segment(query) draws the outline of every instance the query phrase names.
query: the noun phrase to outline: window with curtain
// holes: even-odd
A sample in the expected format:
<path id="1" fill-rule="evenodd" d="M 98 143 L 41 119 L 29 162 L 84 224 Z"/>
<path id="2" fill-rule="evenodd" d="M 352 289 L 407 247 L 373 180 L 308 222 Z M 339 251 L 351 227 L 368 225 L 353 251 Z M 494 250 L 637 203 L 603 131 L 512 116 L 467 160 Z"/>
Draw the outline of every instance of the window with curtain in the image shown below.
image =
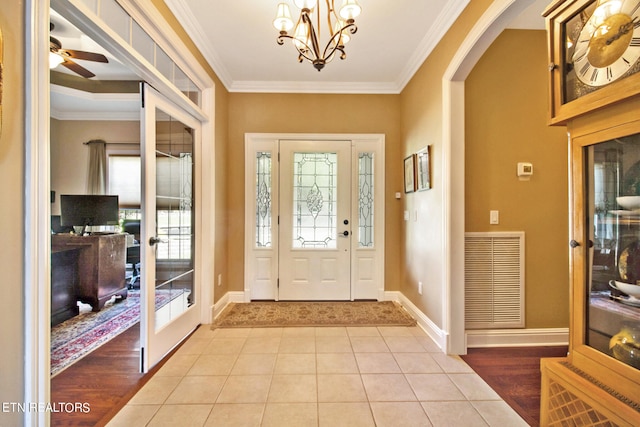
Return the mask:
<path id="1" fill-rule="evenodd" d="M 141 161 L 138 155 L 110 155 L 108 161 L 108 182 L 109 194 L 117 194 L 119 198 L 121 219 L 141 219 Z M 157 255 L 158 259 L 174 260 L 191 259 L 191 206 L 185 206 L 181 205 L 179 210 L 163 209 L 163 205 L 158 205 L 157 230 L 158 238 L 168 241 L 168 245 L 159 245 Z M 167 159 L 157 158 L 157 193 L 172 195 L 179 199 L 184 191 L 191 191 L 191 165 L 192 159 L 190 153 L 184 153 L 180 158 L 180 162 L 172 162 Z M 189 175 L 188 183 L 167 179 L 171 176 L 176 176 Z M 170 187 L 169 182 L 174 182 Z"/>

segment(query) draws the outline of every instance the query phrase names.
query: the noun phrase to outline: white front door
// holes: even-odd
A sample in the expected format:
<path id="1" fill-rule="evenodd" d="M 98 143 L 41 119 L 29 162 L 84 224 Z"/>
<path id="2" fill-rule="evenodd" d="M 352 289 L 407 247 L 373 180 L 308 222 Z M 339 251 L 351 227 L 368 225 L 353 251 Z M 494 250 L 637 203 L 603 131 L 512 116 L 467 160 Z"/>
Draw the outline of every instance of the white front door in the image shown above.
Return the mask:
<path id="1" fill-rule="evenodd" d="M 280 179 L 279 300 L 351 300 L 351 144 L 347 141 L 280 141 Z"/>
<path id="2" fill-rule="evenodd" d="M 384 299 L 384 219 L 385 215 L 384 190 L 384 135 L 376 134 L 245 134 L 245 275 L 244 300 L 337 300 Z"/>
<path id="3" fill-rule="evenodd" d="M 141 364 L 143 373 L 147 371 L 200 324 L 200 289 L 196 266 L 196 228 L 200 223 L 195 206 L 196 185 L 194 159 L 199 153 L 197 149 L 201 136 L 201 123 L 148 85 L 143 83 L 144 103 L 142 109 L 142 137 L 143 145 L 142 158 L 143 178 L 141 248 L 142 261 L 141 282 Z"/>

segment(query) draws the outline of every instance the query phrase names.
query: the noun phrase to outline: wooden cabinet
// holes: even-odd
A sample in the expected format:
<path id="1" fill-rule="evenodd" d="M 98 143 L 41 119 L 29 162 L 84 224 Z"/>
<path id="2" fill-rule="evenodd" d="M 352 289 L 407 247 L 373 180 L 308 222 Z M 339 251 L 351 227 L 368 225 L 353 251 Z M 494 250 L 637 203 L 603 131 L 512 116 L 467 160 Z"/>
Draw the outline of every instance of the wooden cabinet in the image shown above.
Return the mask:
<path id="1" fill-rule="evenodd" d="M 125 282 L 126 234 L 116 234 L 80 236 L 69 234 L 57 234 L 52 236 L 52 252 L 64 249 L 78 249 L 78 280 L 77 299 L 92 306 L 93 311 L 99 311 L 112 296 L 117 295 L 127 298 L 127 288 Z"/>
<path id="2" fill-rule="evenodd" d="M 569 121 L 567 125 L 570 138 L 570 216 L 570 253 L 571 307 L 569 356 L 563 359 L 542 360 L 541 425 L 640 425 L 640 302 L 613 288 L 618 282 L 636 283 L 640 278 L 640 203 L 640 173 L 640 96 L 605 109 L 601 109 Z M 626 347 L 616 347 L 622 339 Z"/>
<path id="3" fill-rule="evenodd" d="M 640 0 L 557 0 L 545 11 L 549 40 L 550 82 L 549 123 L 566 126 L 569 134 L 570 180 L 570 327 L 569 353 L 567 358 L 542 360 L 541 426 L 572 425 L 594 426 L 607 425 L 640 426 L 640 279 L 640 72 Z M 617 289 L 626 284 L 628 292 L 638 292 L 638 300 Z M 604 50 L 598 54 L 589 52 L 599 43 Z"/>

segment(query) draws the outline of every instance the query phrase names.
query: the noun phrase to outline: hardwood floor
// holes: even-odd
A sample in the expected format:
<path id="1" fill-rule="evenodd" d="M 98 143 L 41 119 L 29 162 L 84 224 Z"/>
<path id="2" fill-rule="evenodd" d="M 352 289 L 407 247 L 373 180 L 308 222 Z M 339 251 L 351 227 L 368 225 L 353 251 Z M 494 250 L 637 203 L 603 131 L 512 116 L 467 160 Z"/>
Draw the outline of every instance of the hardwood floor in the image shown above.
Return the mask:
<path id="1" fill-rule="evenodd" d="M 500 348 L 474 348 L 468 349 L 468 354 L 462 357 L 483 380 L 488 384 L 531 426 L 538 426 L 540 419 L 539 415 L 540 405 L 540 383 L 541 379 L 540 368 L 540 358 L 547 357 L 564 357 L 567 353 L 567 346 L 555 346 L 551 347 L 522 347 Z"/>
<path id="2" fill-rule="evenodd" d="M 86 426 L 103 425 L 143 386 L 153 373 L 145 374 L 139 372 L 139 355 L 140 343 L 139 324 L 136 324 L 120 335 L 97 349 L 54 377 L 51 381 L 51 402 L 89 403 L 90 412 L 52 412 L 51 417 L 51 426 Z"/>

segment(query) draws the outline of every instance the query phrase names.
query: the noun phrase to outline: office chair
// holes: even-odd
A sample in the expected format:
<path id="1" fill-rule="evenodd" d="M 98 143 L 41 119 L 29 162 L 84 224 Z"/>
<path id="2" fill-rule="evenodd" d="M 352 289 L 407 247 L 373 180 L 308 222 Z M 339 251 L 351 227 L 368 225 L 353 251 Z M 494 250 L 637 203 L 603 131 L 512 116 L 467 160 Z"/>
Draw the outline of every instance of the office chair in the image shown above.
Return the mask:
<path id="1" fill-rule="evenodd" d="M 126 263 L 132 265 L 132 275 L 130 279 L 128 287 L 132 289 L 135 283 L 140 277 L 140 246 L 139 242 L 140 238 L 140 220 L 126 220 L 123 225 L 124 232 L 134 236 L 134 245 L 127 247 L 126 259 Z"/>

